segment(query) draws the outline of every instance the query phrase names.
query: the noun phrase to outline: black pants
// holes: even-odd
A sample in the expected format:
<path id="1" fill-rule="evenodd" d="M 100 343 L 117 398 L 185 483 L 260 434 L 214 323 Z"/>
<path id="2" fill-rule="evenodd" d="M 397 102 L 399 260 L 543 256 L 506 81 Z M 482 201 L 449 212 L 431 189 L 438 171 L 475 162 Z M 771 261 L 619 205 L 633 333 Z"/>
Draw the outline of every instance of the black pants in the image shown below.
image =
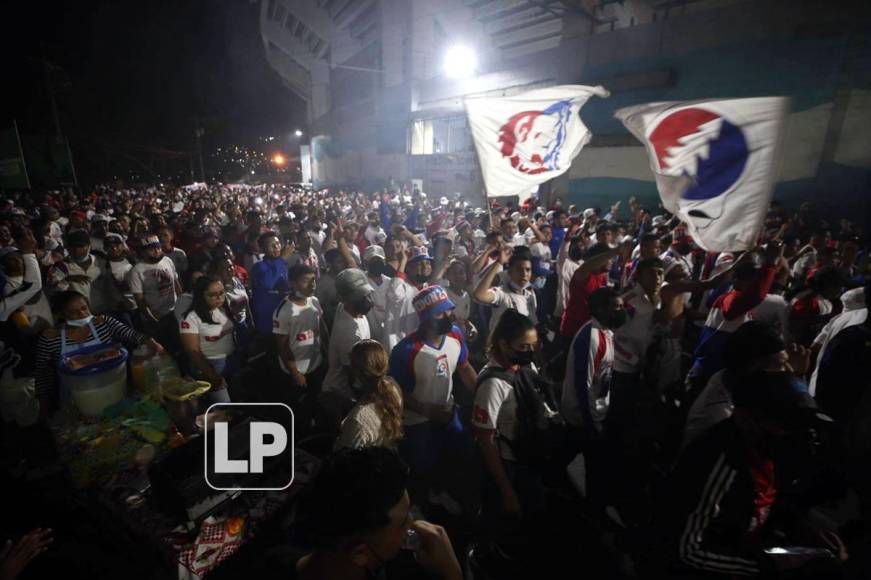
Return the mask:
<path id="1" fill-rule="evenodd" d="M 648 514 L 648 491 L 653 484 L 666 426 L 666 420 L 664 408 L 656 392 L 646 386 L 638 373 L 629 374 L 614 371 L 612 375 L 610 402 L 606 419 L 603 445 L 606 449 L 610 500 L 617 506 L 624 520 L 644 521 Z"/>

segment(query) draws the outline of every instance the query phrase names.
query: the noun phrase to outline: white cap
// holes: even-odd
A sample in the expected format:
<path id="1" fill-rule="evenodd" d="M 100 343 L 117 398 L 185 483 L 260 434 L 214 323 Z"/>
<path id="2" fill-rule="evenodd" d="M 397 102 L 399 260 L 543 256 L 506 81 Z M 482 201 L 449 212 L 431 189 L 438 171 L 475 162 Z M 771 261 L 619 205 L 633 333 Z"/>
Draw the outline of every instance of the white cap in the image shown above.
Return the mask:
<path id="1" fill-rule="evenodd" d="M 386 260 L 386 255 L 382 247 L 378 245 L 371 245 L 364 250 L 363 257 L 363 261 L 366 262 L 373 258 L 377 257 L 383 259 L 381 260 Z"/>

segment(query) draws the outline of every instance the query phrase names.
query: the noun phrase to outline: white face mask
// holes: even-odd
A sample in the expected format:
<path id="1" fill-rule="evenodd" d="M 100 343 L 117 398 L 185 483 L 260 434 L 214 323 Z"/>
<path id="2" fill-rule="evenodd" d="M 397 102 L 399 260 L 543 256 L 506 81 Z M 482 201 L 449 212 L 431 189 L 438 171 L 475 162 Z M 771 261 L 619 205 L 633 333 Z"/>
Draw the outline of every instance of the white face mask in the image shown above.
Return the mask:
<path id="1" fill-rule="evenodd" d="M 74 327 L 83 327 L 89 325 L 93 319 L 93 315 L 87 315 L 89 316 L 79 319 L 67 320 L 67 324 Z"/>

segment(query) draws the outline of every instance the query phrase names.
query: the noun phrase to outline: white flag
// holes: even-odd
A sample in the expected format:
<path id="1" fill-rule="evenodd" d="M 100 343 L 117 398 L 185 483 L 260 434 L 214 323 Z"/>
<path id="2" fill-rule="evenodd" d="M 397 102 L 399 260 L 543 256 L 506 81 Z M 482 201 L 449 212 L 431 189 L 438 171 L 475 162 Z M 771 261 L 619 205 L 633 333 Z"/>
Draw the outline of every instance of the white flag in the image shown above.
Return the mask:
<path id="1" fill-rule="evenodd" d="M 479 158 L 488 197 L 523 195 L 539 184 L 562 174 L 569 169 L 572 162 L 592 135 L 580 119 L 579 110 L 592 95 L 606 97 L 610 94 L 601 86 L 566 85 L 535 90 L 509 97 L 493 98 L 469 98 L 465 100 L 466 111 Z"/>
<path id="2" fill-rule="evenodd" d="M 788 99 L 781 97 L 653 103 L 618 110 L 615 115 L 647 148 L 651 166 L 664 207 L 687 224 L 689 232 L 699 246 L 708 251 L 738 251 L 751 249 L 755 246 L 766 216 L 774 181 Z"/>

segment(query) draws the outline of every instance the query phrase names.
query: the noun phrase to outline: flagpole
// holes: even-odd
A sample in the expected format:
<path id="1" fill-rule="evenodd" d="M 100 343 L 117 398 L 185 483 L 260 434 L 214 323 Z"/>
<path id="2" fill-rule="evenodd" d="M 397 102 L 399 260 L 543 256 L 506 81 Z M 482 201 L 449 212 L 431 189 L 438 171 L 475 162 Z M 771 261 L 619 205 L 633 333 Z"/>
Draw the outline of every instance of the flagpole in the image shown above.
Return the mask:
<path id="1" fill-rule="evenodd" d="M 26 165 L 26 160 L 24 154 L 16 119 L 13 119 L 13 125 L 15 133 L 19 151 L 22 166 L 24 173 L 26 183 L 26 187 L 28 190 L 32 188 L 31 187 Z"/>

